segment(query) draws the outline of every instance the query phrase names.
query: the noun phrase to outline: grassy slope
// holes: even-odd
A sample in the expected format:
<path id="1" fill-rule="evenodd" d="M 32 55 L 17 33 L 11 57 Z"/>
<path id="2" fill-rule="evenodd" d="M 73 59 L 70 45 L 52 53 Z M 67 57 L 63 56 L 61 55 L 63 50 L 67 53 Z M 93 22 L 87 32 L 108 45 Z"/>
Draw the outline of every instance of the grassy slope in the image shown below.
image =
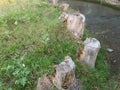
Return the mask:
<path id="1" fill-rule="evenodd" d="M 31 0 L 31 2 L 25 2 L 26 0 L 23 2 L 25 3 L 17 3 L 17 5 L 15 9 L 11 7 L 12 10 L 6 11 L 1 15 L 0 20 L 0 90 L 34 90 L 36 86 L 37 80 L 37 78 L 42 76 L 44 74 L 48 75 L 53 73 L 54 72 L 53 65 L 59 63 L 63 60 L 66 55 L 70 55 L 73 59 L 74 60 L 76 60 L 77 52 L 80 48 L 81 44 L 75 43 L 77 42 L 65 29 L 58 19 L 61 13 L 59 9 L 56 7 L 51 6 L 47 4 L 47 3 L 40 0 Z M 97 59 L 97 62 L 96 69 L 93 69 L 89 67 L 85 67 L 85 66 L 75 61 L 76 65 L 76 76 L 81 79 L 80 80 L 85 87 L 84 89 L 89 90 L 95 90 L 95 88 L 99 88 L 101 90 L 107 90 L 109 81 L 109 75 L 107 66 L 105 62 L 104 49 L 105 48 L 102 48 Z M 85 34 L 84 38 L 88 35 L 86 34 Z"/>

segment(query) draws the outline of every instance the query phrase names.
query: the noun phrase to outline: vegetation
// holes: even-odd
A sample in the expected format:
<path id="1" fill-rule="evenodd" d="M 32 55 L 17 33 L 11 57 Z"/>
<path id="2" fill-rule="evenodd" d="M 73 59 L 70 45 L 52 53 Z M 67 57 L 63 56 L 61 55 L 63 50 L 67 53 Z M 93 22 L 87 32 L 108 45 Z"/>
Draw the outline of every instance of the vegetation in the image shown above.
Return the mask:
<path id="1" fill-rule="evenodd" d="M 81 44 L 77 43 L 77 41 L 72 37 L 70 33 L 65 30 L 65 28 L 58 19 L 59 15 L 60 17 L 61 12 L 58 7 L 52 6 L 48 4 L 45 0 L 26 0 L 23 2 L 19 2 L 16 7 L 10 7 L 12 4 L 7 8 L 13 9 L 9 11 L 5 10 L 4 14 L 0 13 L 0 90 L 33 90 L 35 89 L 38 77 L 40 77 L 45 74 L 48 75 L 52 74 L 54 71 L 53 65 L 56 64 L 60 63 L 64 58 L 67 55 L 71 56 L 74 61 L 75 61 L 76 65 L 76 74 L 77 78 L 79 78 L 85 90 L 98 90 L 95 88 L 99 88 L 99 90 L 105 90 L 109 89 L 112 83 L 109 83 L 109 80 L 110 76 L 108 71 L 108 67 L 105 60 L 105 51 L 103 47 L 102 47 L 97 59 L 96 68 L 97 69 L 92 69 L 92 68 L 88 66 L 88 67 L 80 63 L 76 60 L 77 54 L 81 47 Z M 84 39 L 88 36 L 89 36 L 85 31 Z M 14 2 L 13 5 L 17 5 Z"/>

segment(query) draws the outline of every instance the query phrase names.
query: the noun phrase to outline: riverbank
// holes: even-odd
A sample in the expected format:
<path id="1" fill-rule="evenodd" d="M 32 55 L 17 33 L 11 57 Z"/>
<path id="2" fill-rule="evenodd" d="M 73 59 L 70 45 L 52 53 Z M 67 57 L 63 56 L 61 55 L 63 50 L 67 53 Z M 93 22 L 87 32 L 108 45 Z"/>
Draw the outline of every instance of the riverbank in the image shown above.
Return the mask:
<path id="1" fill-rule="evenodd" d="M 87 27 L 89 30 L 91 34 L 96 35 L 98 39 L 106 45 L 106 52 L 108 47 L 109 48 L 113 49 L 113 52 L 108 52 L 108 54 L 107 59 L 106 59 L 110 67 L 110 72 L 113 78 L 114 77 L 113 81 L 114 80 L 117 81 L 117 82 L 119 86 L 120 80 L 120 66 L 119 68 L 120 64 L 120 47 L 119 45 L 120 41 L 119 37 L 120 39 L 120 25 L 119 27 L 120 21 L 120 11 L 112 8 L 106 7 L 106 6 L 94 3 L 81 1 L 77 0 L 66 0 L 66 2 L 70 4 L 72 8 L 76 10 L 81 12 L 82 13 L 86 16 L 86 21 Z"/>
<path id="2" fill-rule="evenodd" d="M 110 74 L 108 70 L 108 66 L 106 62 L 106 50 L 104 46 L 102 46 L 100 51 L 98 55 L 95 69 L 92 68 L 88 66 L 83 65 L 82 63 L 78 62 L 76 58 L 80 49 L 82 45 L 79 43 L 77 43 L 76 39 L 67 31 L 65 27 L 60 21 L 58 18 L 61 14 L 62 13 L 58 7 L 57 6 L 53 6 L 49 4 L 43 0 L 34 0 L 33 2 L 29 2 L 29 0 L 21 0 L 22 2 L 17 3 L 13 5 L 9 5 L 0 11 L 5 13 L 0 13 L 0 67 L 0 89 L 5 90 L 33 90 L 36 88 L 37 80 L 40 77 L 44 75 L 50 75 L 55 72 L 53 66 L 62 62 L 65 56 L 68 55 L 74 60 L 76 67 L 76 77 L 82 84 L 84 90 L 92 90 L 97 89 L 106 90 L 115 89 L 115 82 L 112 82 Z M 90 36 L 87 29 L 85 29 L 84 38 L 83 37 L 84 40 L 88 37 Z"/>
<path id="3" fill-rule="evenodd" d="M 91 13 L 87 15 L 86 11 L 81 11 L 86 14 L 88 18 L 88 26 L 92 33 L 97 34 L 97 35 L 101 41 L 103 41 L 110 49 L 110 47 L 115 50 L 113 53 L 108 53 L 110 54 L 108 60 L 109 65 L 110 63 L 111 69 L 111 71 L 110 69 L 112 75 L 117 75 L 118 78 L 120 71 L 120 67 L 119 69 L 120 63 L 119 65 L 120 61 L 119 52 L 120 52 L 119 45 L 120 42 L 118 38 L 120 38 L 119 35 L 120 31 L 119 30 L 120 26 L 119 28 L 120 17 L 119 17 L 120 15 L 119 8 L 109 9 L 111 8 L 111 4 L 110 7 L 110 8 L 100 5 L 97 5 L 97 4 L 94 6 L 94 5 L 90 3 L 88 3 L 92 5 L 90 7 L 87 3 L 86 6 L 88 5 L 88 7 L 93 9 L 93 10 L 90 9 Z M 99 1 L 96 2 L 96 0 L 84 0 L 90 2 L 99 3 Z M 93 24 L 91 22 L 91 21 L 89 23 L 89 20 L 92 20 L 94 21 Z M 83 9 L 87 8 L 85 7 L 83 7 L 79 6 L 80 7 Z M 105 33 L 101 34 L 99 33 L 101 32 L 107 32 L 104 34 Z M 89 18 L 93 16 L 96 16 L 90 19 Z M 82 0 L 75 0 L 78 1 L 84 1 Z M 93 26 L 89 26 L 92 25 L 94 25 L 94 28 Z M 98 11 L 98 12 L 95 11 L 99 10 Z M 98 8 L 96 9 L 93 8 Z M 115 79 L 118 80 L 120 79 Z M 89 10 L 88 11 L 89 13 Z M 102 13 L 99 13 L 100 12 Z M 102 31 L 103 30 L 105 31 Z M 111 40 L 108 40 L 109 39 Z"/>
<path id="4" fill-rule="evenodd" d="M 115 9 L 120 10 L 120 5 L 116 5 L 114 4 L 108 3 L 102 0 L 77 0 L 79 1 L 83 1 L 95 3 L 99 4 L 110 7 Z"/>

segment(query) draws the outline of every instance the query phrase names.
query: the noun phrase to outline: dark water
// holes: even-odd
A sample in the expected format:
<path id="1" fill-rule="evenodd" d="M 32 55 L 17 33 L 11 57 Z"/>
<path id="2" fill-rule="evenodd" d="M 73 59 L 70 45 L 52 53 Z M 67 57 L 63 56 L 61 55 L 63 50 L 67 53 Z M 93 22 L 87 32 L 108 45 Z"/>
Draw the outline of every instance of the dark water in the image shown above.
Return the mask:
<path id="1" fill-rule="evenodd" d="M 120 76 L 120 11 L 113 9 L 112 8 L 101 5 L 98 4 L 85 2 L 77 0 L 64 0 L 64 2 L 66 2 L 70 4 L 70 8 L 71 7 L 76 10 L 81 12 L 82 13 L 86 16 L 86 21 L 87 27 L 90 31 L 93 34 L 97 34 L 97 39 L 101 41 L 102 42 L 107 45 L 107 47 L 112 49 L 115 50 L 111 53 L 108 53 L 108 55 L 109 55 L 107 60 L 110 66 L 110 70 L 112 75 L 117 75 L 119 74 Z"/>

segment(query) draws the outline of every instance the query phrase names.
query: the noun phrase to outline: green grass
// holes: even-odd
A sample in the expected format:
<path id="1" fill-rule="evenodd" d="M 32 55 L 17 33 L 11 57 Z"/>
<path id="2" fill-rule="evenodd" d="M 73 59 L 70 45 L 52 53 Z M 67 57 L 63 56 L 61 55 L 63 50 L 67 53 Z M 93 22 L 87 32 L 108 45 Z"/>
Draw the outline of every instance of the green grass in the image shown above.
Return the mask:
<path id="1" fill-rule="evenodd" d="M 54 71 L 53 65 L 55 64 L 59 64 L 64 58 L 67 55 L 71 56 L 74 61 L 75 61 L 76 65 L 76 77 L 78 77 L 83 85 L 84 90 L 94 90 L 95 87 L 97 87 L 101 90 L 106 90 L 109 86 L 108 81 L 110 77 L 108 71 L 108 67 L 105 60 L 105 52 L 104 48 L 102 48 L 98 56 L 96 65 L 96 69 L 93 69 L 82 64 L 76 61 L 77 54 L 78 51 L 81 47 L 81 45 L 77 43 L 77 42 L 65 28 L 62 24 L 58 18 L 60 16 L 61 12 L 58 7 L 55 7 L 48 4 L 43 0 L 31 0 L 31 2 L 26 4 L 25 2 L 20 5 L 18 3 L 15 9 L 11 7 L 12 10 L 8 11 L 7 10 L 3 13 L 5 14 L 0 14 L 0 90 L 34 90 L 36 86 L 38 78 L 45 74 L 48 75 L 52 74 Z M 83 40 L 84 38 L 84 41 L 86 37 L 90 35 L 88 33 L 86 29 Z"/>

